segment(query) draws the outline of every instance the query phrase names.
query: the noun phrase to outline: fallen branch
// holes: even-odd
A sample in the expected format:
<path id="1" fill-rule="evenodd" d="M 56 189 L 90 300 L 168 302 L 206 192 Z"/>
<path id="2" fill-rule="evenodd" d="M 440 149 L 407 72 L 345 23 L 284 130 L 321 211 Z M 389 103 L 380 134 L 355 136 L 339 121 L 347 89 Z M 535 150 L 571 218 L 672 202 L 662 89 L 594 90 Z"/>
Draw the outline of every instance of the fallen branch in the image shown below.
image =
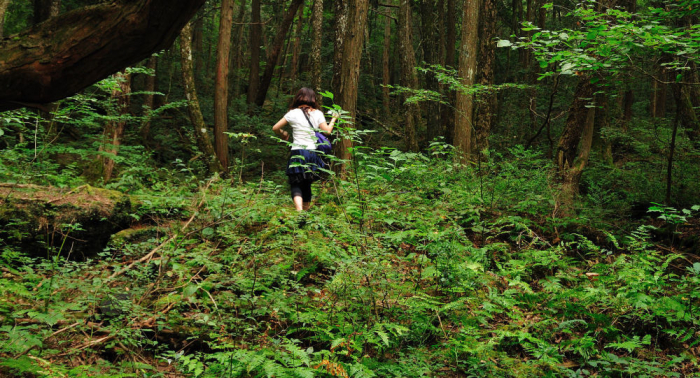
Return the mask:
<path id="1" fill-rule="evenodd" d="M 365 113 L 362 113 L 358 112 L 359 117 L 364 117 L 369 119 L 381 127 L 386 131 L 387 131 L 393 135 L 404 139 L 404 135 L 392 129 L 392 128 L 373 117 Z"/>
<path id="2" fill-rule="evenodd" d="M 159 251 L 166 245 L 176 238 L 179 234 L 175 234 L 163 243 L 159 245 L 146 255 L 140 259 L 133 262 L 129 265 L 123 269 L 114 273 L 108 277 L 108 281 L 123 274 L 134 267 L 137 264 L 148 261 Z"/>

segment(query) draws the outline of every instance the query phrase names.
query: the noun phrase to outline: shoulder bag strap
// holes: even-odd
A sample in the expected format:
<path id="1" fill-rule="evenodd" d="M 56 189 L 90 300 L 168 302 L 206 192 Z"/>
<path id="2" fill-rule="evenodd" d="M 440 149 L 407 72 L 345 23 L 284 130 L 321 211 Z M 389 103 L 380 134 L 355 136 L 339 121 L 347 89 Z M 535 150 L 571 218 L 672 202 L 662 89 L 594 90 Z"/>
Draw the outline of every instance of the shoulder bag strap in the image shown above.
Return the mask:
<path id="1" fill-rule="evenodd" d="M 316 129 L 311 122 L 309 117 L 306 112 L 302 109 L 300 107 L 300 109 L 304 115 L 307 120 L 313 131 L 316 131 Z"/>

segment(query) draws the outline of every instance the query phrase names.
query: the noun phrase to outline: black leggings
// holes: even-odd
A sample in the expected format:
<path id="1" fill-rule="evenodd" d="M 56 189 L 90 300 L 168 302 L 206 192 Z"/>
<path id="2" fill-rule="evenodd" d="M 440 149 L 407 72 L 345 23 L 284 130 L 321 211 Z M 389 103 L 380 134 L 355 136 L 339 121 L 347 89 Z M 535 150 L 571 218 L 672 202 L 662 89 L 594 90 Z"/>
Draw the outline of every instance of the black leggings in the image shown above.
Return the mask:
<path id="1" fill-rule="evenodd" d="M 292 199 L 295 197 L 300 196 L 305 203 L 311 202 L 312 196 L 311 184 L 312 182 L 308 180 L 305 180 L 300 182 L 290 183 L 291 193 Z"/>

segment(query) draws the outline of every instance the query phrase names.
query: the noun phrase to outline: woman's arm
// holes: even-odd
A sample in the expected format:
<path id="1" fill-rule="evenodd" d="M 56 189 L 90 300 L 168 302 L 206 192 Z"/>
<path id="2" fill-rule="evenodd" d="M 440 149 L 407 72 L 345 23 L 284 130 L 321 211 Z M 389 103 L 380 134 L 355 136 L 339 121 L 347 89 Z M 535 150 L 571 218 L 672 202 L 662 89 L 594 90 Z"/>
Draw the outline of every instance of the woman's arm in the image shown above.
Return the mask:
<path id="1" fill-rule="evenodd" d="M 278 121 L 273 127 L 272 130 L 284 140 L 286 141 L 289 140 L 289 133 L 281 129 L 288 124 L 288 122 L 284 117 Z"/>
<path id="2" fill-rule="evenodd" d="M 319 128 L 325 132 L 327 133 L 331 133 L 334 127 L 334 125 L 337 119 L 337 117 L 333 117 L 331 120 L 330 124 L 328 124 L 325 122 L 319 124 Z"/>

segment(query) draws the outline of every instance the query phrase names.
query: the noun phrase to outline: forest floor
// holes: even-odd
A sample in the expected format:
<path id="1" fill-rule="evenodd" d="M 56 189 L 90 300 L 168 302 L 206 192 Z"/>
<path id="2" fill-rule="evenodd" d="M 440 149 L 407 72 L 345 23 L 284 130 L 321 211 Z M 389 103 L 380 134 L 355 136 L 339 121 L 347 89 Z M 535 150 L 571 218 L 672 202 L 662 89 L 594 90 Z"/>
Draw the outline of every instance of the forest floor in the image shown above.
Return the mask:
<path id="1" fill-rule="evenodd" d="M 548 166 L 510 160 L 487 174 L 456 169 L 448 160 L 430 159 L 418 154 L 394 153 L 390 156 L 366 155 L 348 179 L 317 182 L 315 206 L 304 215 L 294 212 L 283 181 L 262 179 L 236 185 L 221 179 L 166 185 L 131 194 L 127 229 L 114 229 L 105 247 L 91 255 L 68 254 L 63 240 L 90 225 L 76 222 L 56 226 L 58 236 L 44 243 L 44 257 L 32 257 L 21 251 L 22 240 L 36 236 L 18 226 L 3 230 L 0 263 L 0 376 L 53 377 L 528 377 L 540 376 L 565 377 L 700 377 L 700 262 L 697 239 L 700 228 L 696 210 L 664 208 L 634 220 L 619 210 L 579 203 L 578 218 L 551 218 L 556 192 Z M 31 197 L 52 204 L 101 200 L 79 190 L 57 190 Z"/>

